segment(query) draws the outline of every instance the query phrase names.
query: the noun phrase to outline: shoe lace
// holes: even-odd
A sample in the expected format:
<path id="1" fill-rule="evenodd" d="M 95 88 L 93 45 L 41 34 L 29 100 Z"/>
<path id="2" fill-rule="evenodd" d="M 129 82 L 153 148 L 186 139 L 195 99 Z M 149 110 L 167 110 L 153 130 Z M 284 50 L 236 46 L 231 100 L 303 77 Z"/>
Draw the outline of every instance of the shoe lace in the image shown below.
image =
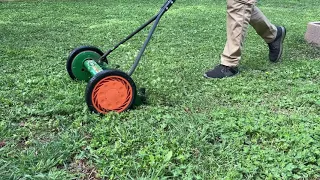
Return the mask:
<path id="1" fill-rule="evenodd" d="M 220 64 L 221 70 L 221 72 L 225 72 L 232 71 L 230 72 L 234 73 L 234 69 L 230 67 Z"/>
<path id="2" fill-rule="evenodd" d="M 220 64 L 219 66 L 221 67 L 221 71 L 224 72 L 226 72 L 228 69 L 228 67 L 224 65 Z"/>
<path id="3" fill-rule="evenodd" d="M 272 51 L 276 49 L 275 45 L 273 43 L 269 43 L 268 45 L 270 50 Z"/>

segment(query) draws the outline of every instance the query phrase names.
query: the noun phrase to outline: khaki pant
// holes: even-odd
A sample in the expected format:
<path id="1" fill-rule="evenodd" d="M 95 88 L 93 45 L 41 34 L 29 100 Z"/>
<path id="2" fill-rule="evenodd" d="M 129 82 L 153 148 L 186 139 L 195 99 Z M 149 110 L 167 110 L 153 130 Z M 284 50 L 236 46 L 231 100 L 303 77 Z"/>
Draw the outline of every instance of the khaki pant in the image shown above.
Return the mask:
<path id="1" fill-rule="evenodd" d="M 255 0 L 227 0 L 227 41 L 223 52 L 221 56 L 221 64 L 228 66 L 238 66 L 239 62 L 241 58 L 241 51 L 243 47 L 244 42 L 248 27 L 249 23 L 256 30 L 257 34 L 261 36 L 265 41 L 266 43 L 270 43 L 275 39 L 277 32 L 275 25 L 271 24 L 265 16 L 260 10 L 259 8 L 255 6 Z"/>

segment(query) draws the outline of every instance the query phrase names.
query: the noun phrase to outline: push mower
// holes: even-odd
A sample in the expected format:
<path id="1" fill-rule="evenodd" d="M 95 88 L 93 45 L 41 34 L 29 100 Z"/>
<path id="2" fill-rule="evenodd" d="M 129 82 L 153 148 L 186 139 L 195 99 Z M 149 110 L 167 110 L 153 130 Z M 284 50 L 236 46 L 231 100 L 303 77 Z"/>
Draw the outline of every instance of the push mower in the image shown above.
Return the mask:
<path id="1" fill-rule="evenodd" d="M 161 18 L 164 14 L 173 4 L 176 0 L 167 0 L 158 13 L 148 21 L 120 42 L 106 52 L 104 54 L 98 47 L 88 46 L 82 46 L 75 49 L 71 52 L 67 60 L 66 66 L 69 76 L 74 80 L 87 81 L 88 83 L 86 88 L 85 97 L 89 110 L 96 113 L 105 114 L 111 111 L 120 112 L 125 111 L 135 105 L 140 105 L 143 99 L 143 94 L 138 94 L 135 83 L 130 76 L 134 73 L 145 50 Z M 145 41 L 136 58 L 133 65 L 128 73 L 115 69 L 110 68 L 109 63 L 107 58 L 113 51 L 126 42 L 142 30 L 152 23 L 154 22 Z"/>

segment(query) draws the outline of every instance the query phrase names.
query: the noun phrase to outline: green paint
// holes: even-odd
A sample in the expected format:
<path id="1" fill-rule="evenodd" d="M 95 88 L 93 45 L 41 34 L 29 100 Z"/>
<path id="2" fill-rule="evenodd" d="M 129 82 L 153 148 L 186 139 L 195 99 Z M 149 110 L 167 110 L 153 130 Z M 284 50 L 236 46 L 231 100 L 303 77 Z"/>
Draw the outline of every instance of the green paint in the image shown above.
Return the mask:
<path id="1" fill-rule="evenodd" d="M 84 67 L 85 65 L 86 70 L 90 72 L 91 76 L 94 76 L 98 73 L 104 70 L 93 60 L 88 60 L 84 62 Z"/>
<path id="2" fill-rule="evenodd" d="M 138 89 L 136 93 L 134 103 L 133 101 L 133 106 L 139 106 L 146 103 L 146 95 L 145 88 L 142 88 Z"/>
<path id="3" fill-rule="evenodd" d="M 97 61 L 99 60 L 100 56 L 101 55 L 93 51 L 84 51 L 80 53 L 74 58 L 74 59 L 72 63 L 72 72 L 77 79 L 81 81 L 89 81 L 93 75 L 84 65 L 87 60 L 91 60 L 95 61 L 97 66 L 101 66 L 100 70 L 101 69 L 107 69 L 107 64 L 105 63 L 98 64 Z"/>

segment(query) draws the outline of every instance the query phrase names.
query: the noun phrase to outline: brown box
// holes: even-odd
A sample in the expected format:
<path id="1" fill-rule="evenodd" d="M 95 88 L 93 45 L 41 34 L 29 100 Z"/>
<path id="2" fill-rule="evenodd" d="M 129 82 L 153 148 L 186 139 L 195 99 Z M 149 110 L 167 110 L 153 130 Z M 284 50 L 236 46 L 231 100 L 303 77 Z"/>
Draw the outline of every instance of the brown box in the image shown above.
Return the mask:
<path id="1" fill-rule="evenodd" d="M 315 46 L 320 47 L 320 22 L 310 22 L 307 27 L 307 31 L 305 35 L 305 40 L 309 43 Z"/>

